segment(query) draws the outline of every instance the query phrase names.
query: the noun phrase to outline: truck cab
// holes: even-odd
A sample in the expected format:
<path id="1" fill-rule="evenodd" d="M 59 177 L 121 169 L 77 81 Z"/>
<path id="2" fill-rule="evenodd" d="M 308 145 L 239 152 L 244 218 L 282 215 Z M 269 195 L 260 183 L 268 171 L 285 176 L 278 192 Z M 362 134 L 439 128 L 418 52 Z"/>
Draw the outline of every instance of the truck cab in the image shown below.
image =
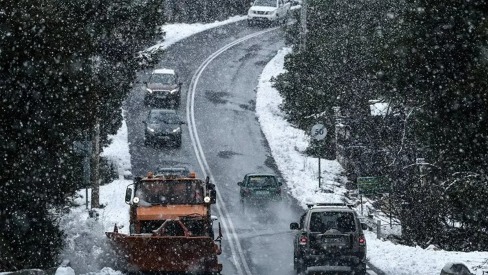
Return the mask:
<path id="1" fill-rule="evenodd" d="M 191 235 L 209 235 L 213 236 L 211 215 L 210 210 L 210 205 L 216 203 L 216 193 L 214 185 L 210 183 L 208 179 L 204 181 L 195 177 L 195 173 L 190 172 L 186 175 L 182 175 L 181 171 L 173 174 L 169 173 L 153 175 L 151 172 L 144 178 L 139 177 L 135 179 L 134 184 L 127 187 L 126 194 L 126 203 L 130 205 L 130 234 L 137 234 L 152 233 L 159 228 L 168 220 L 180 220 L 186 228 L 192 229 Z"/>

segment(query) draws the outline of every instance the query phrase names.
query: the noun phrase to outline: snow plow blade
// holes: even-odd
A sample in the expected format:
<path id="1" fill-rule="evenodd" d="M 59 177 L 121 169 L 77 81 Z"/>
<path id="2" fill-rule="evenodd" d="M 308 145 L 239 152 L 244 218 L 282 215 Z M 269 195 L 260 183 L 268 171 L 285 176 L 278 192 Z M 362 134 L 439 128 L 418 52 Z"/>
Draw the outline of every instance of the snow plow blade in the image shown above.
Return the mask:
<path id="1" fill-rule="evenodd" d="M 217 273 L 222 271 L 222 264 L 218 264 L 217 254 L 220 254 L 220 248 L 212 238 L 203 236 L 196 237 L 178 236 L 159 236 L 151 234 L 128 235 L 115 232 L 105 232 L 118 256 L 125 262 L 127 271 L 134 272 L 194 272 Z"/>

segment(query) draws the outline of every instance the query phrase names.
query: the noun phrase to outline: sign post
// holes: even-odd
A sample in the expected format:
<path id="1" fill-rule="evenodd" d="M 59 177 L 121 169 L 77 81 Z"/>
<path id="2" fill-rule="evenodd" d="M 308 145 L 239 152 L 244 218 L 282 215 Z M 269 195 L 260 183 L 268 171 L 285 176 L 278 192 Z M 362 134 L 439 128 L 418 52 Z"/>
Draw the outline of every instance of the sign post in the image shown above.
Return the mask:
<path id="1" fill-rule="evenodd" d="M 311 129 L 311 135 L 312 139 L 317 140 L 322 140 L 326 137 L 327 133 L 327 130 L 323 124 L 317 123 L 319 124 L 315 124 Z M 321 159 L 319 155 L 318 162 L 318 171 L 319 189 L 321 186 Z"/>
<path id="2" fill-rule="evenodd" d="M 380 193 L 382 193 L 391 192 L 390 187 L 391 189 L 391 186 L 387 184 L 387 180 L 383 177 L 358 177 L 357 179 L 357 183 L 361 200 L 361 216 L 363 213 L 363 203 L 362 196 L 364 195 L 368 196 L 369 195 L 374 195 Z"/>

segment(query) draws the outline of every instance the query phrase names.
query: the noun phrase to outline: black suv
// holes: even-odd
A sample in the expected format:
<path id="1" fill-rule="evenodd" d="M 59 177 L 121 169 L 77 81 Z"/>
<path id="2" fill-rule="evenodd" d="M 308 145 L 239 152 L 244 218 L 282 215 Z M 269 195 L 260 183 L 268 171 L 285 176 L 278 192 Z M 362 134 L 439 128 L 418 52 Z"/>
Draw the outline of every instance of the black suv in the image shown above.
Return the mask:
<path id="1" fill-rule="evenodd" d="M 147 115 L 147 119 L 143 122 L 145 125 L 145 135 L 144 144 L 146 145 L 155 144 L 160 142 L 171 143 L 180 148 L 182 139 L 181 132 L 182 132 L 181 125 L 186 123 L 181 120 L 175 110 L 169 109 L 151 109 Z"/>
<path id="2" fill-rule="evenodd" d="M 248 198 L 252 198 L 257 199 L 261 198 L 270 199 L 281 199 L 281 189 L 282 183 L 278 180 L 276 176 L 272 174 L 254 173 L 249 173 L 244 176 L 243 181 L 237 183 L 240 189 L 241 200 Z"/>
<path id="3" fill-rule="evenodd" d="M 356 275 L 366 275 L 366 240 L 363 232 L 368 226 L 360 222 L 355 211 L 345 204 L 339 203 L 320 203 L 318 204 L 310 204 L 308 211 L 301 216 L 300 223 L 290 223 L 290 229 L 295 230 L 299 230 L 294 240 L 294 267 L 298 274 L 304 272 L 305 274 L 317 272 L 344 272 Z"/>

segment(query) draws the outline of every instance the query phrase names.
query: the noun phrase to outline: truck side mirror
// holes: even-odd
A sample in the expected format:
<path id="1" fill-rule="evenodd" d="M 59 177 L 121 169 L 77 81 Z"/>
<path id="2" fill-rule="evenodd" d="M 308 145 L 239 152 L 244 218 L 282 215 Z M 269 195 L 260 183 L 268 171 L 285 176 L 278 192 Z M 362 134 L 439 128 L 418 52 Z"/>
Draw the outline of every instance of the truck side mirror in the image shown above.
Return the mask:
<path id="1" fill-rule="evenodd" d="M 299 228 L 299 224 L 295 222 L 291 223 L 290 224 L 290 229 L 293 230 L 298 230 Z"/>
<path id="2" fill-rule="evenodd" d="M 127 187 L 125 197 L 125 202 L 128 204 L 130 204 L 132 199 L 133 188 L 129 187 Z"/>
<path id="3" fill-rule="evenodd" d="M 211 204 L 215 204 L 216 202 L 216 191 L 215 189 L 211 189 L 209 192 L 210 198 L 210 202 Z"/>

